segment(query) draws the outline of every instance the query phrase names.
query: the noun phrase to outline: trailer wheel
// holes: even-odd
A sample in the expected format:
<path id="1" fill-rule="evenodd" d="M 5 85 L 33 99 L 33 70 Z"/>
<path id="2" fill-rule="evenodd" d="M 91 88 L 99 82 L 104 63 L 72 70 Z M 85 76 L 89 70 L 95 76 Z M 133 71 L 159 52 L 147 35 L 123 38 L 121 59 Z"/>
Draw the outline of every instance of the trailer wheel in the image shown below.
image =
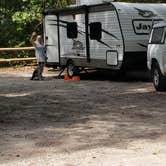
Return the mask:
<path id="1" fill-rule="evenodd" d="M 73 61 L 69 61 L 67 64 L 67 75 L 68 73 L 69 77 L 73 77 L 74 76 L 79 75 L 79 71 L 78 67 L 74 65 Z"/>
<path id="2" fill-rule="evenodd" d="M 158 63 L 155 63 L 152 67 L 152 73 L 151 71 L 152 76 L 153 84 L 156 90 L 159 91 L 166 91 L 166 77 L 162 74 L 159 66 Z"/>

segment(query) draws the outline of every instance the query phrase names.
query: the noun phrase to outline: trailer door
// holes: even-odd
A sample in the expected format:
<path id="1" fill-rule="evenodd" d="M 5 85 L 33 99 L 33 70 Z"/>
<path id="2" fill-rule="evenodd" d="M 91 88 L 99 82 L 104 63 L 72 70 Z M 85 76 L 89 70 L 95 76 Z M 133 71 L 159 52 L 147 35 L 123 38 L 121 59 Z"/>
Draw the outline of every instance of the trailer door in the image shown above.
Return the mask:
<path id="1" fill-rule="evenodd" d="M 47 64 L 53 64 L 58 65 L 60 61 L 58 48 L 58 35 L 57 20 L 57 16 L 55 15 L 46 15 L 44 21 L 44 30 L 46 51 L 48 59 L 47 60 Z"/>

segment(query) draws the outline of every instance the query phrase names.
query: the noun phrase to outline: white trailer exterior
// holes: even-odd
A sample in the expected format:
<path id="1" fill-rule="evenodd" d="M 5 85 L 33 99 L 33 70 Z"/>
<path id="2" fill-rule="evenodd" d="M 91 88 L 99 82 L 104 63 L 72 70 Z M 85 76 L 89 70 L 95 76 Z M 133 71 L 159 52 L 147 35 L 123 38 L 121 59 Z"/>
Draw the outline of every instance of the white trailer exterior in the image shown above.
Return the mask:
<path id="1" fill-rule="evenodd" d="M 47 61 L 47 65 L 51 65 L 66 66 L 70 63 L 75 66 L 82 67 L 90 67 L 102 69 L 110 69 L 114 70 L 127 69 L 146 69 L 147 55 L 147 47 L 149 38 L 149 34 L 153 25 L 154 24 L 166 19 L 166 4 L 151 4 L 112 2 L 97 4 L 84 5 L 85 1 L 82 6 L 70 7 L 58 10 L 50 9 L 44 11 L 44 28 L 45 44 L 47 51 L 48 60 Z"/>

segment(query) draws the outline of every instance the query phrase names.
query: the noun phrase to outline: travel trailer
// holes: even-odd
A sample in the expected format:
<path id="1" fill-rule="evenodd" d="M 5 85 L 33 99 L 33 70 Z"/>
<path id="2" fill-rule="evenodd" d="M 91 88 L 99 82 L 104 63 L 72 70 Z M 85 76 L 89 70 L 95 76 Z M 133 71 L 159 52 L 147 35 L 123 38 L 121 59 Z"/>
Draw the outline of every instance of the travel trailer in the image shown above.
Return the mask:
<path id="1" fill-rule="evenodd" d="M 44 20 L 44 28 L 45 44 L 48 58 L 47 61 L 47 65 L 52 66 L 66 66 L 69 75 L 71 76 L 79 72 L 79 68 L 89 67 L 99 69 L 105 69 L 118 71 L 123 70 L 128 70 L 147 69 L 147 50 L 149 35 L 153 25 L 166 19 L 166 4 L 156 4 L 112 2 L 105 2 L 94 4 L 90 1 L 84 0 L 78 0 L 77 6 L 60 9 L 47 9 L 43 12 Z"/>

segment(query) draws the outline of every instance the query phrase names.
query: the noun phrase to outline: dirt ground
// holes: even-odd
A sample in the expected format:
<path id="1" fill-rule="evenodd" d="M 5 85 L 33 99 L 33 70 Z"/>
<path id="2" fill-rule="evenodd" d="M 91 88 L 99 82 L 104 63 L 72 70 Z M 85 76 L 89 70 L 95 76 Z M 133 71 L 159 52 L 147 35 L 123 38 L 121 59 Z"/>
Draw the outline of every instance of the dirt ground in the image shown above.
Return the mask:
<path id="1" fill-rule="evenodd" d="M 0 69 L 0 165 L 9 166 L 103 166 L 166 166 L 166 93 L 160 93 L 155 91 L 150 81 L 145 77 L 138 75 L 129 75 L 124 78 L 116 78 L 106 74 L 95 72 L 81 75 L 81 81 L 67 81 L 56 78 L 57 72 L 45 71 L 45 77 L 44 81 L 29 81 L 32 70 L 31 68 L 11 68 L 7 69 Z"/>

